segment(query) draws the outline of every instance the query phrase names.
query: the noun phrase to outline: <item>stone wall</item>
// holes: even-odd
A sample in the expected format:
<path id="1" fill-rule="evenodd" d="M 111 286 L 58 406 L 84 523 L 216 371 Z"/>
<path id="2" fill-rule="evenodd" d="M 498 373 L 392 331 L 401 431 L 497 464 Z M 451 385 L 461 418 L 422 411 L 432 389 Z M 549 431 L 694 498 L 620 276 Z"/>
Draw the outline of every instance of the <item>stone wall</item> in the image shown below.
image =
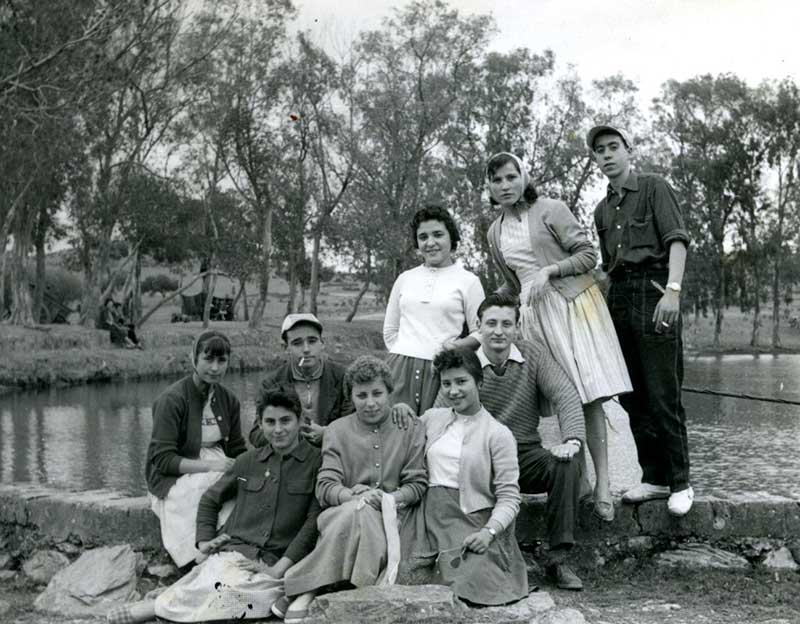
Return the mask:
<path id="1" fill-rule="evenodd" d="M 81 548 L 127 543 L 139 551 L 156 551 L 160 549 L 158 524 L 146 497 L 129 498 L 108 490 L 70 492 L 26 484 L 0 485 L 0 532 L 9 548 L 25 558 L 33 549 L 68 544 Z M 677 541 L 701 541 L 713 544 L 730 542 L 743 538 L 759 538 L 790 542 L 800 536 L 800 501 L 778 496 L 750 495 L 730 499 L 698 498 L 689 514 L 682 518 L 673 518 L 667 513 L 664 501 L 653 501 L 637 505 L 617 505 L 615 522 L 606 523 L 594 518 L 588 508 L 581 510 L 578 539 L 584 551 L 613 549 L 621 552 L 629 547 L 635 551 L 644 543 L 668 545 Z M 516 527 L 518 539 L 524 545 L 534 545 L 543 539 L 545 532 L 544 496 L 525 496 Z"/>

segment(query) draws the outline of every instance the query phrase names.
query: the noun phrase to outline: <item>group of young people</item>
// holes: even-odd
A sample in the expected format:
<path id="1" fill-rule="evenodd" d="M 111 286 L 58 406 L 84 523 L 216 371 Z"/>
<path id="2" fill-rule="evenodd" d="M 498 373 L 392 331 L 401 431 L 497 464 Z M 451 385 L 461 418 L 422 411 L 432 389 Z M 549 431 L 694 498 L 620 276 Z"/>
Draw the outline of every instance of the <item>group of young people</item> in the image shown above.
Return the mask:
<path id="1" fill-rule="evenodd" d="M 169 387 L 156 401 L 146 471 L 153 511 L 160 517 L 163 543 L 177 565 L 193 568 L 155 600 L 131 605 L 108 615 L 113 622 L 143 621 L 153 616 L 184 622 L 277 615 L 293 622 L 304 617 L 317 591 L 395 583 L 402 561 L 433 564 L 437 580 L 472 605 L 496 605 L 517 601 L 528 594 L 526 567 L 514 535 L 522 492 L 547 492 L 548 575 L 561 589 L 582 589 L 582 582 L 567 564 L 582 494 L 589 494 L 597 517 L 613 522 L 603 402 L 618 394 L 629 415 L 643 473 L 642 483 L 622 495 L 625 503 L 666 497 L 671 514 L 687 514 L 692 502 L 684 411 L 681 404 L 682 356 L 679 295 L 688 239 L 675 195 L 663 178 L 630 170 L 631 140 L 619 127 L 597 126 L 587 134 L 587 145 L 610 184 L 595 213 L 604 269 L 610 276 L 610 289 L 605 299 L 593 277 L 597 254 L 584 230 L 563 202 L 537 196 L 521 159 L 504 151 L 487 162 L 487 185 L 499 214 L 487 232 L 491 256 L 505 283 L 486 297 L 479 279 L 452 259 L 460 237 L 453 217 L 441 206 L 427 206 L 416 213 L 410 229 L 424 264 L 398 276 L 389 299 L 384 326 L 388 358 L 360 357 L 346 370 L 324 357 L 323 326 L 313 314 L 289 314 L 280 329 L 288 361 L 263 380 L 248 450 L 241 429 L 239 401 L 221 383 L 231 352 L 229 340 L 216 330 L 200 334 L 192 349 L 193 373 Z M 562 443 L 544 449 L 538 428 L 541 417 L 557 416 Z M 593 458 L 597 480 L 593 493 L 584 476 L 584 446 Z"/>

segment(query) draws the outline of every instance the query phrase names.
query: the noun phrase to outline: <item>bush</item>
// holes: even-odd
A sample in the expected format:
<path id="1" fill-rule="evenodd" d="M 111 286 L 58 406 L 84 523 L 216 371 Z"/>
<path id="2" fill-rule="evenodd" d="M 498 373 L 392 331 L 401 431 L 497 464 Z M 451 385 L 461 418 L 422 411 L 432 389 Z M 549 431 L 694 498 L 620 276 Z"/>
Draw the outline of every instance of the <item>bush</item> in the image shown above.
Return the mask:
<path id="1" fill-rule="evenodd" d="M 143 280 L 141 286 L 142 292 L 155 294 L 158 293 L 163 297 L 168 293 L 176 291 L 179 287 L 179 283 L 177 279 L 166 274 L 161 273 L 149 276 Z"/>

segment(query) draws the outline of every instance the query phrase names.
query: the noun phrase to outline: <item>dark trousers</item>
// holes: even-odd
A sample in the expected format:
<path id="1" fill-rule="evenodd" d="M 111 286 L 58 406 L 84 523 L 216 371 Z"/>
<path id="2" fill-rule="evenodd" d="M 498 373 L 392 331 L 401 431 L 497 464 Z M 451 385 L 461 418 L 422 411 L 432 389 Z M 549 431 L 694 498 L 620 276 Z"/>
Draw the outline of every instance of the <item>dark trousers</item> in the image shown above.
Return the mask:
<path id="1" fill-rule="evenodd" d="M 546 492 L 548 496 L 546 509 L 548 540 L 550 549 L 569 547 L 574 543 L 574 536 L 577 519 L 579 499 L 579 486 L 583 461 L 581 452 L 577 454 L 569 461 L 560 461 L 553 454 L 538 443 L 530 443 L 520 442 L 518 446 L 518 456 L 520 472 L 519 485 L 522 492 L 533 494 Z"/>
<path id="2" fill-rule="evenodd" d="M 685 489 L 689 484 L 690 466 L 685 412 L 682 404 L 681 393 L 683 374 L 682 322 L 680 318 L 669 328 L 655 327 L 652 319 L 657 304 L 663 294 L 652 284 L 652 280 L 664 286 L 667 280 L 667 270 L 662 270 L 613 275 L 608 297 L 608 304 L 633 387 L 633 393 L 620 395 L 620 403 L 629 415 L 631 430 L 636 444 L 639 463 L 643 471 L 643 483 L 669 486 L 673 492 Z"/>

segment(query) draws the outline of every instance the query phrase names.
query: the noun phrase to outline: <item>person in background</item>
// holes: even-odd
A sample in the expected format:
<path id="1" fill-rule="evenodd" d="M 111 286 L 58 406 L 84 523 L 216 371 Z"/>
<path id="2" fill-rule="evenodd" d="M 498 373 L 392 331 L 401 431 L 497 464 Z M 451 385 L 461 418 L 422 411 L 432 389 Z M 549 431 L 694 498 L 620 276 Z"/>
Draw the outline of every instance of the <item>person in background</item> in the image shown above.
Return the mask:
<path id="1" fill-rule="evenodd" d="M 105 301 L 99 312 L 97 323 L 97 328 L 100 329 L 108 330 L 111 343 L 114 345 L 126 348 L 137 348 L 137 345 L 128 337 L 128 328 L 119 322 L 116 308 L 117 304 L 113 299 L 109 297 Z"/>
<path id="2" fill-rule="evenodd" d="M 427 485 L 424 457 L 425 439 L 422 427 L 399 428 L 390 419 L 390 398 L 393 388 L 392 376 L 386 364 L 371 356 L 361 356 L 347 369 L 346 382 L 356 412 L 330 424 L 323 439 L 322 464 L 317 480 L 316 493 L 323 510 L 318 519 L 319 539 L 315 548 L 307 557 L 289 569 L 284 578 L 286 598 L 273 606 L 273 613 L 291 623 L 304 617 L 317 591 L 343 581 L 357 587 L 393 583 L 401 557 L 401 548 L 407 551 L 411 547 L 410 538 L 417 535 L 417 510 Z"/>
<path id="3" fill-rule="evenodd" d="M 502 152 L 491 157 L 487 164 L 487 178 L 491 202 L 501 207 L 500 214 L 490 227 L 487 235 L 492 257 L 506 280 L 498 291 L 519 296 L 521 300 L 521 332 L 526 341 L 544 343 L 578 390 L 583 406 L 588 446 L 595 466 L 594 514 L 609 523 L 614 517 L 608 462 L 606 418 L 602 403 L 614 396 L 631 391 L 631 382 L 608 308 L 592 273 L 597 261 L 596 252 L 584 229 L 563 202 L 538 196 L 520 159 L 512 153 Z M 585 487 L 589 495 L 588 480 Z"/>
<path id="4" fill-rule="evenodd" d="M 282 579 L 287 569 L 313 549 L 317 534 L 316 521 L 320 508 L 313 491 L 321 459 L 320 451 L 300 436 L 301 402 L 292 388 L 261 388 L 256 401 L 256 419 L 267 441 L 264 447 L 250 450 L 238 456 L 233 465 L 200 499 L 197 515 L 198 565 L 154 600 L 146 600 L 124 606 L 107 614 L 111 624 L 130 624 L 150 620 L 157 616 L 169 621 L 190 622 L 268 618 L 274 602 L 283 595 Z M 227 501 L 235 501 L 234 510 L 218 535 L 217 528 L 219 512 Z"/>
<path id="5" fill-rule="evenodd" d="M 239 400 L 221 384 L 229 363 L 231 346 L 227 337 L 220 332 L 212 330 L 201 333 L 194 341 L 191 356 L 193 373 L 173 384 L 158 397 L 154 403 L 152 433 L 147 452 L 145 471 L 151 507 L 160 520 L 162 542 L 177 566 L 182 567 L 194 561 L 198 553 L 195 544 L 195 518 L 200 496 L 234 463 L 234 459 L 247 449 L 241 432 Z M 224 521 L 230 512 L 231 505 L 222 512 L 220 520 Z"/>
<path id="6" fill-rule="evenodd" d="M 519 600 L 528 596 L 527 569 L 515 536 L 515 519 L 520 507 L 519 471 L 515 439 L 509 428 L 495 420 L 481 403 L 479 392 L 483 379 L 482 365 L 473 351 L 464 348 L 440 352 L 433 361 L 441 383 L 440 395 L 446 398 L 450 407 L 429 409 L 420 418 L 427 435 L 426 450 L 429 484 L 425 497 L 425 526 L 432 550 L 437 554 L 437 579 L 450 587 L 455 595 L 471 604 L 484 605 L 502 605 Z"/>
<path id="7" fill-rule="evenodd" d="M 479 278 L 454 261 L 453 254 L 460 240 L 460 235 L 453 218 L 447 210 L 438 205 L 429 205 L 415 213 L 411 226 L 412 242 L 423 257 L 423 264 L 400 274 L 393 286 L 388 302 L 383 328 L 384 341 L 390 354 L 387 361 L 396 385 L 391 402 L 407 404 L 418 416 L 432 406 L 438 391 L 438 382 L 432 367 L 433 358 L 438 351 L 462 346 L 477 347 L 477 339 L 467 336 L 460 338 L 465 328 L 469 333 L 477 327 L 477 307 L 485 296 Z"/>
<path id="8" fill-rule="evenodd" d="M 633 384 L 633 393 L 619 397 L 628 414 L 643 473 L 642 482 L 623 494 L 623 502 L 634 503 L 666 497 L 669 513 L 683 517 L 691 508 L 695 494 L 690 484 L 690 465 L 685 413 L 681 398 L 683 367 L 682 321 L 680 313 L 680 295 L 689 239 L 675 192 L 662 177 L 651 173 L 636 173 L 631 167 L 632 144 L 625 130 L 607 125 L 597 125 L 587 133 L 586 142 L 594 160 L 609 182 L 606 195 L 597 205 L 594 216 L 599 238 L 603 267 L 610 277 L 608 304 Z"/>
<path id="9" fill-rule="evenodd" d="M 114 302 L 114 311 L 116 323 L 127 330 L 127 337 L 134 346 L 139 349 L 143 349 L 141 342 L 135 331 L 135 326 L 127 317 L 124 312 L 122 303 L 118 302 Z"/>
<path id="10" fill-rule="evenodd" d="M 353 412 L 352 404 L 344 391 L 344 367 L 326 358 L 323 337 L 323 326 L 315 315 L 308 313 L 286 315 L 281 328 L 281 337 L 287 357 L 286 363 L 269 373 L 262 383 L 263 388 L 281 385 L 294 388 L 300 398 L 303 411 L 301 435 L 313 445 L 320 447 L 325 429 L 331 422 Z M 262 446 L 267 442 L 258 423 L 254 423 L 249 435 L 250 442 L 257 447 Z"/>

